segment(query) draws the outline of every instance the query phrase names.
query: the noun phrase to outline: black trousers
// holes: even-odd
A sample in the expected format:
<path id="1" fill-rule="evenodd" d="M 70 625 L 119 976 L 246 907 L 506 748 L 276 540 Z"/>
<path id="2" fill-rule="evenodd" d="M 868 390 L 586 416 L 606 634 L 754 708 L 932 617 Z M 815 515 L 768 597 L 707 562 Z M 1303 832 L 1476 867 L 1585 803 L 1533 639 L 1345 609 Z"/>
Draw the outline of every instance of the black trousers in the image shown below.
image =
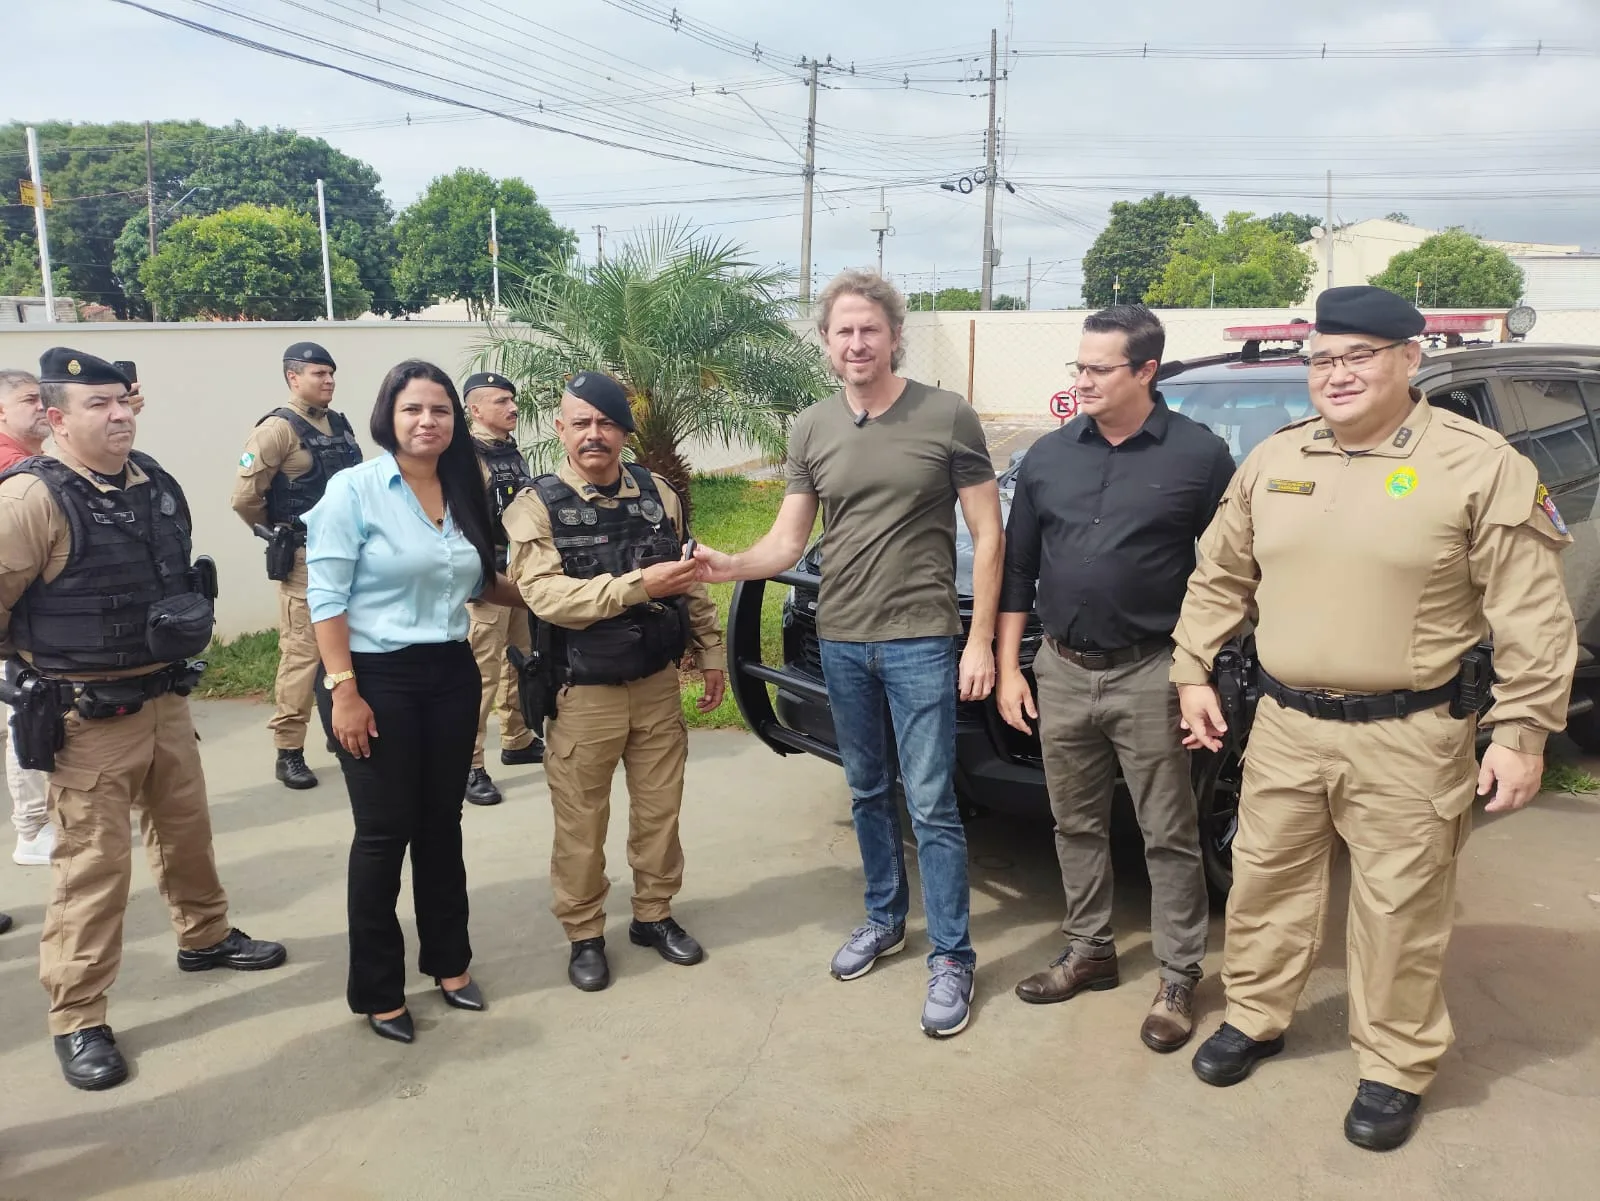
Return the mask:
<path id="1" fill-rule="evenodd" d="M 428 977 L 456 977 L 466 972 L 471 959 L 468 899 L 461 830 L 464 790 L 476 736 L 480 683 L 477 667 L 466 641 L 415 645 L 385 654 L 351 654 L 359 692 L 373 711 L 378 734 L 366 760 L 338 752 L 349 793 L 355 826 L 348 867 L 349 973 L 346 998 L 353 1013 L 389 1012 L 405 1005 L 405 946 L 396 910 L 404 857 L 410 848 L 414 907 L 419 941 L 419 972 Z"/>

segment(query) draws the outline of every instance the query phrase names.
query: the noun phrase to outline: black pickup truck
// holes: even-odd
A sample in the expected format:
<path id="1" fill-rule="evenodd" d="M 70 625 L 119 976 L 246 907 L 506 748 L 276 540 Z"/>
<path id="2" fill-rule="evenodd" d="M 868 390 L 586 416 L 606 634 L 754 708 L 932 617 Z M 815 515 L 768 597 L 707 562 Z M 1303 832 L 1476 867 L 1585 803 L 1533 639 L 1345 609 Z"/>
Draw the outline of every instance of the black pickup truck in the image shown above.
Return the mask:
<path id="1" fill-rule="evenodd" d="M 1600 457 L 1595 426 L 1600 419 L 1600 348 L 1507 344 L 1427 354 L 1414 381 L 1431 403 L 1495 428 L 1536 463 L 1575 540 L 1565 556 L 1566 582 L 1577 620 L 1580 648 L 1567 734 L 1586 752 L 1600 753 L 1600 573 Z M 736 587 L 729 612 L 730 684 L 743 717 L 759 738 L 778 754 L 809 753 L 838 762 L 837 744 L 822 675 L 815 624 L 822 547 L 814 543 L 794 569 L 770 581 L 789 589 L 783 607 L 783 663 L 771 666 L 761 660 L 761 610 L 766 581 Z M 1298 350 L 1276 353 L 1247 350 L 1162 368 L 1160 387 L 1169 404 L 1224 437 L 1237 461 L 1282 425 L 1311 414 L 1304 357 Z M 965 807 L 1048 816 L 1049 808 L 1037 737 L 1023 734 L 1003 723 L 992 700 L 958 705 L 956 786 Z M 1231 851 L 1240 782 L 1238 754 L 1194 754 L 1193 771 L 1207 879 L 1215 894 L 1225 894 L 1231 883 Z M 964 623 L 970 618 L 972 546 L 957 509 L 957 578 Z M 1021 658 L 1028 678 L 1043 631 L 1034 617 L 1026 626 Z M 999 477 L 1003 504 L 1008 505 L 1021 453 Z"/>

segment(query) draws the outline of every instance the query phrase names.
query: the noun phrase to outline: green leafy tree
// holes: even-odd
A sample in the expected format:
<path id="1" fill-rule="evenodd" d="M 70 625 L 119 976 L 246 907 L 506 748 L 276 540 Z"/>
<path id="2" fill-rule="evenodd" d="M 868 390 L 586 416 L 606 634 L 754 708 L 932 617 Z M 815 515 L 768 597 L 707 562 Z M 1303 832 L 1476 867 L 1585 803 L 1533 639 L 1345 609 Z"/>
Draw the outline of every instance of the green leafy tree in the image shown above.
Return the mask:
<path id="1" fill-rule="evenodd" d="M 936 305 L 934 295 L 929 291 L 914 292 L 907 296 L 907 306 L 909 311 L 973 311 L 980 309 L 981 293 L 976 289 L 952 287 L 938 290 Z"/>
<path id="2" fill-rule="evenodd" d="M 1449 229 L 1426 239 L 1416 248 L 1399 253 L 1390 260 L 1385 270 L 1369 279 L 1369 283 L 1393 291 L 1409 300 L 1417 296 L 1419 275 L 1423 302 L 1441 307 L 1508 307 L 1517 303 L 1524 289 L 1524 273 L 1505 252 L 1460 229 Z"/>
<path id="3" fill-rule="evenodd" d="M 0 295 L 29 296 L 42 296 L 43 290 L 35 238 L 19 237 L 9 240 L 0 229 Z M 52 267 L 53 287 L 58 297 L 71 295 L 69 283 L 63 267 Z"/>
<path id="4" fill-rule="evenodd" d="M 1002 293 L 994 296 L 992 306 L 994 310 L 1005 310 L 1018 311 L 1025 310 L 1027 306 L 1023 299 L 1012 295 Z"/>
<path id="5" fill-rule="evenodd" d="M 1311 230 L 1322 223 L 1314 215 L 1279 212 L 1265 218 L 1266 225 L 1275 232 L 1286 234 L 1292 243 L 1298 245 L 1311 239 Z"/>
<path id="6" fill-rule="evenodd" d="M 1305 297 L 1314 268 L 1313 260 L 1296 246 L 1290 234 L 1273 229 L 1269 221 L 1243 212 L 1229 212 L 1220 227 L 1207 215 L 1186 229 L 1173 244 L 1171 254 L 1159 279 L 1146 291 L 1145 300 L 1152 305 L 1177 308 L 1204 307 L 1212 303 L 1213 276 L 1215 280 L 1215 305 L 1223 307 L 1277 307 L 1297 303 Z"/>
<path id="7" fill-rule="evenodd" d="M 422 197 L 401 213 L 395 228 L 398 262 L 395 275 L 397 292 L 414 308 L 445 298 L 464 300 L 473 316 L 486 315 L 493 302 L 490 209 L 495 208 L 503 286 L 508 272 L 526 275 L 541 269 L 552 257 L 564 259 L 577 245 L 572 231 L 558 227 L 531 187 L 517 177 L 496 181 L 487 172 L 466 168 L 434 179 Z"/>
<path id="8" fill-rule="evenodd" d="M 378 312 L 406 312 L 393 293 L 392 212 L 372 168 L 321 141 L 284 130 L 251 129 L 240 123 L 219 127 L 193 121 L 152 123 L 154 194 L 160 237 L 176 217 L 219 211 L 244 203 L 289 207 L 315 217 L 317 178 L 325 179 L 331 244 L 356 262 L 363 288 L 372 293 Z M 76 298 L 109 304 L 122 316 L 146 315 L 138 275 L 148 251 L 144 125 L 120 121 L 109 124 L 46 123 L 38 127 L 43 174 L 55 198 L 50 227 L 53 259 L 64 263 L 69 288 Z M 22 125 L 0 125 L 0 156 L 26 163 Z M 0 207 L 0 229 L 17 236 L 31 229 L 32 214 L 21 207 Z M 177 214 L 163 215 L 181 200 Z"/>
<path id="9" fill-rule="evenodd" d="M 753 265 L 744 247 L 704 237 L 686 225 L 667 222 L 623 246 L 602 265 L 583 268 L 570 256 L 527 278 L 509 294 L 508 327 L 492 334 L 479 358 L 519 383 L 519 403 L 542 424 L 558 409 L 566 381 L 578 371 L 600 369 L 618 378 L 629 393 L 637 428 L 634 446 L 638 461 L 665 477 L 687 500 L 691 473 L 684 446 L 691 440 L 753 445 L 774 456 L 783 453 L 790 419 L 834 387 L 816 346 L 795 334 L 785 319 L 793 310 L 790 274 Z M 547 463 L 555 450 L 547 443 L 541 450 Z"/>
<path id="10" fill-rule="evenodd" d="M 1170 246 L 1186 223 L 1198 222 L 1204 214 L 1194 198 L 1158 192 L 1137 202 L 1117 201 L 1110 208 L 1110 221 L 1083 258 L 1084 281 L 1082 294 L 1087 305 L 1096 309 L 1112 304 L 1115 297 L 1125 303 L 1144 299 L 1147 289 L 1160 277 L 1170 252 Z"/>
<path id="11" fill-rule="evenodd" d="M 268 207 L 246 204 L 222 212 L 182 219 L 168 231 L 156 255 L 146 260 L 140 275 L 146 293 L 168 319 L 277 320 L 311 320 L 325 313 L 319 224 L 288 206 Z M 361 287 L 357 265 L 340 252 L 329 253 L 336 317 L 357 317 L 370 305 L 371 295 Z"/>
<path id="12" fill-rule="evenodd" d="M 1397 211 L 1386 215 L 1385 220 L 1401 224 L 1413 224 L 1410 218 L 1406 213 Z"/>

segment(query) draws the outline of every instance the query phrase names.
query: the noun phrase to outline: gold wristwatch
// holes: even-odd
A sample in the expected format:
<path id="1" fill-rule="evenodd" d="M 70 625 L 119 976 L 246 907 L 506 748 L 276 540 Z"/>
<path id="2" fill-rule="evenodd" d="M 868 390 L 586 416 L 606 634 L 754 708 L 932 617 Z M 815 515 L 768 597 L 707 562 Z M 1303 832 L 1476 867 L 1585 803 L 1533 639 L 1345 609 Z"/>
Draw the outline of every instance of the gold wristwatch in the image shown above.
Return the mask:
<path id="1" fill-rule="evenodd" d="M 323 678 L 323 687 L 331 694 L 339 684 L 355 678 L 355 673 L 352 669 L 328 674 Z"/>

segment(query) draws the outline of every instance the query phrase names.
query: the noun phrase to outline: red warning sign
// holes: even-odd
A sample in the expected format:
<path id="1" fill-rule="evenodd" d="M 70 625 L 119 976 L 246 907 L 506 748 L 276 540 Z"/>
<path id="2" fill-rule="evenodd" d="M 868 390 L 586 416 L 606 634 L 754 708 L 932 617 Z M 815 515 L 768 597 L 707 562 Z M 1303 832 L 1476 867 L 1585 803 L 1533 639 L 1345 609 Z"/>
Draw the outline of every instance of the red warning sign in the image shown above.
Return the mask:
<path id="1" fill-rule="evenodd" d="M 1051 397 L 1049 407 L 1051 414 L 1063 422 L 1068 421 L 1076 415 L 1079 407 L 1078 399 L 1075 386 L 1058 392 Z"/>

